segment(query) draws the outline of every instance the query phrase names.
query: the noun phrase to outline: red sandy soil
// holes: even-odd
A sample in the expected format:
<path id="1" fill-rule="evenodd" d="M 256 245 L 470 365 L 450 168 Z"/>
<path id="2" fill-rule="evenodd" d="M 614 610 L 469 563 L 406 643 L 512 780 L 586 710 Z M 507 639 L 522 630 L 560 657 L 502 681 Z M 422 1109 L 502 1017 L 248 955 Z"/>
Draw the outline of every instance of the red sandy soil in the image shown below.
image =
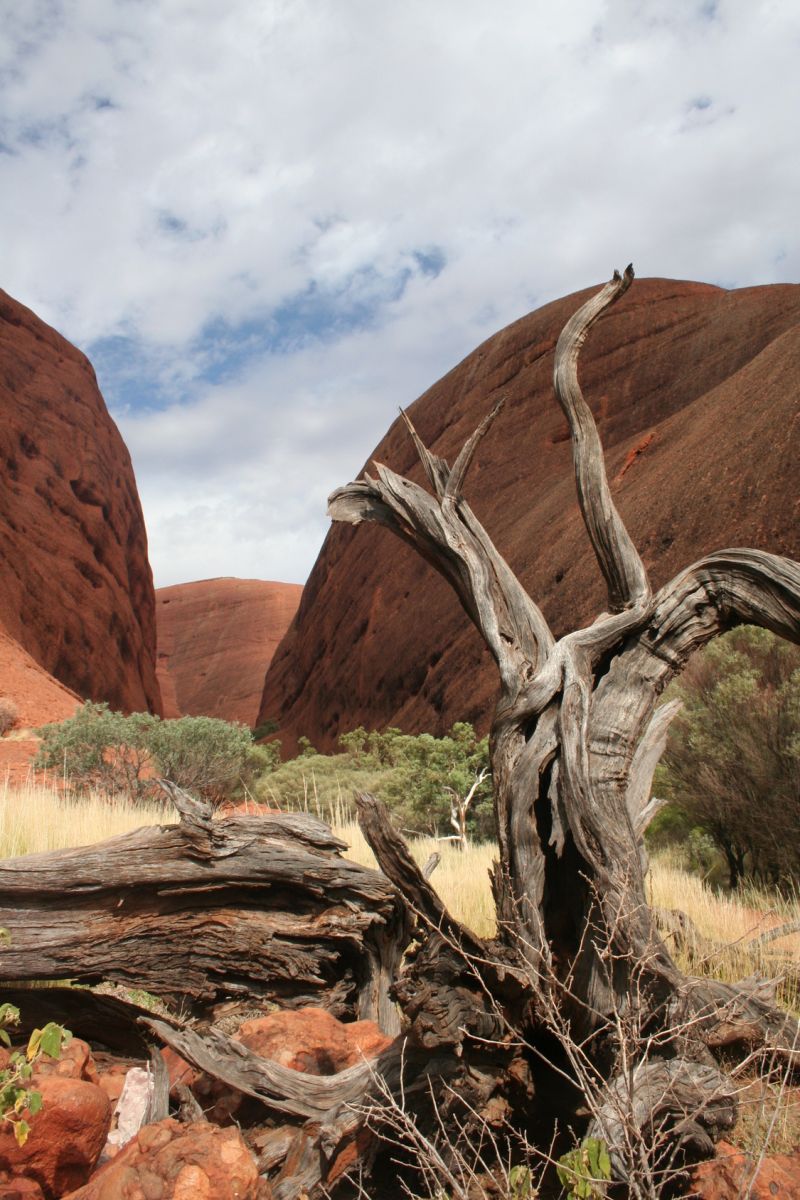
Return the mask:
<path id="1" fill-rule="evenodd" d="M 0 783 L 7 779 L 14 784 L 24 782 L 29 774 L 32 759 L 39 744 L 31 735 L 32 730 L 45 723 L 64 720 L 73 714 L 80 701 L 78 696 L 45 672 L 22 647 L 0 628 L 0 685 L 2 696 L 13 699 L 18 711 L 15 726 L 0 741 Z"/>

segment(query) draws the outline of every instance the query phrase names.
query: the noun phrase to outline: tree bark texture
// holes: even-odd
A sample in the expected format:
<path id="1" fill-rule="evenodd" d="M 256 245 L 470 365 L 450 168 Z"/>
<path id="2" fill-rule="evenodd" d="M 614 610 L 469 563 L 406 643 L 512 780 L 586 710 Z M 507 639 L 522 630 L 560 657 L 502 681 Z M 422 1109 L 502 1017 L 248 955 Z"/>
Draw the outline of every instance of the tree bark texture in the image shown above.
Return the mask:
<path id="1" fill-rule="evenodd" d="M 408 938 L 408 921 L 403 903 L 383 875 L 341 858 L 345 846 L 324 823 L 299 813 L 212 820 L 210 807 L 167 785 L 181 815 L 179 824 L 149 827 L 88 847 L 0 861 L 0 925 L 9 931 L 10 941 L 0 948 L 0 977 L 6 980 L 71 979 L 89 984 L 109 980 L 169 997 L 198 1014 L 228 999 L 245 997 L 290 1006 L 323 1005 L 342 1018 L 369 1017 L 394 1033 L 398 1028 L 396 1009 L 387 993 Z"/>

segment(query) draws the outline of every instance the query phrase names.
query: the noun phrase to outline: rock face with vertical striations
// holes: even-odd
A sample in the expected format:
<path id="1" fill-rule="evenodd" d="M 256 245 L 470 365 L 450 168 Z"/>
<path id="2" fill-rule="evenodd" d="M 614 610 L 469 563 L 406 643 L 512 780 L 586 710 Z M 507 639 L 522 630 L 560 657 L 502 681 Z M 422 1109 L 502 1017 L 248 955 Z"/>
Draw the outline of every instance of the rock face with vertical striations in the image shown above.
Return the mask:
<path id="1" fill-rule="evenodd" d="M 4 485 L 0 494 L 0 625 L 42 669 L 81 697 L 108 701 L 113 709 L 161 711 L 160 695 L 155 673 L 155 606 L 145 529 L 129 454 L 106 408 L 88 359 L 25 307 L 0 291 L 0 464 Z"/>
<path id="2" fill-rule="evenodd" d="M 218 578 L 157 589 L 158 673 L 166 716 L 205 715 L 255 726 L 258 715 L 265 672 L 277 647 L 295 615 L 303 589 L 300 585 L 231 578 Z"/>
<path id="3" fill-rule="evenodd" d="M 655 588 L 707 552 L 729 546 L 749 546 L 800 559 L 800 285 L 780 285 L 728 291 L 699 283 L 641 279 L 593 330 L 581 357 L 580 378 L 603 442 L 612 494 L 650 573 Z M 486 730 L 494 701 L 497 674 L 485 648 L 444 581 L 390 533 L 374 526 L 333 526 L 305 588 L 298 614 L 267 671 L 260 715 L 278 717 L 287 750 L 302 733 L 321 749 L 332 748 L 339 733 L 361 725 L 438 733 L 463 718 Z M 496 400 L 505 395 L 505 408 L 480 446 L 465 486 L 466 498 L 511 566 L 543 609 L 556 635 L 592 620 L 605 604 L 605 590 L 578 511 L 567 427 L 552 391 L 554 345 L 564 324 L 595 288 L 546 305 L 494 335 L 410 406 L 409 412 L 426 445 L 450 461 Z M 398 419 L 372 457 L 422 483 L 422 473 L 406 431 Z"/>

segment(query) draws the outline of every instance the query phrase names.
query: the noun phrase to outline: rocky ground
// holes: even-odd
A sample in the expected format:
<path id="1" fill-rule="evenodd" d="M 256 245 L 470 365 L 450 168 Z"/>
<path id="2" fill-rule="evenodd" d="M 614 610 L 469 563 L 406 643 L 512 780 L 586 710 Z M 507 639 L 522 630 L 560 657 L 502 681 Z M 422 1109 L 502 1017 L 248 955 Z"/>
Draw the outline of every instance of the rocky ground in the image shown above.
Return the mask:
<path id="1" fill-rule="evenodd" d="M 19 1148 L 9 1127 L 0 1132 L 0 1200 L 265 1200 L 293 1193 L 291 1155 L 276 1173 L 292 1131 L 271 1121 L 266 1110 L 191 1067 L 170 1049 L 162 1051 L 169 1075 L 171 1116 L 148 1124 L 146 1110 L 152 1089 L 147 1059 L 113 1054 L 74 1037 L 57 1060 L 42 1059 L 30 1085 L 43 1095 L 43 1109 L 30 1119 L 31 1133 L 24 1147 Z M 233 1019 L 234 1037 L 254 1052 L 297 1071 L 315 1075 L 330 1075 L 378 1055 L 391 1041 L 369 1020 L 344 1025 L 322 1009 L 304 1009 Z M 745 1193 L 759 1200 L 796 1200 L 800 1195 L 800 1151 L 762 1157 L 721 1141 L 716 1159 L 697 1168 L 687 1184 L 687 1193 L 711 1200 L 736 1200 Z M 333 1181 L 344 1175 L 367 1146 L 352 1144 L 343 1151 L 333 1173 Z"/>

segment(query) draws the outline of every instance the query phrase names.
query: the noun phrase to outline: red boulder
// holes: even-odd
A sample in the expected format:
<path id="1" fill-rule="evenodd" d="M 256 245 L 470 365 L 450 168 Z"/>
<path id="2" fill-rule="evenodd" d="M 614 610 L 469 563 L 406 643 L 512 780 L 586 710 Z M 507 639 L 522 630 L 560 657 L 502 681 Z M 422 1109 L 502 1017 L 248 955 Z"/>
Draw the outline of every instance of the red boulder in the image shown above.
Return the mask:
<path id="1" fill-rule="evenodd" d="M 723 1140 L 718 1144 L 716 1157 L 699 1165 L 693 1173 L 691 1194 L 706 1200 L 737 1200 L 746 1195 L 752 1200 L 800 1200 L 800 1149 L 790 1154 L 766 1156 L 757 1168 L 751 1157 Z"/>
<path id="2" fill-rule="evenodd" d="M 114 1159 L 99 1170 L 87 1185 L 72 1193 L 64 1200 L 140 1200 L 144 1197 L 156 1197 L 160 1200 L 257 1200 L 259 1183 L 256 1162 L 235 1127 L 222 1129 L 205 1122 L 185 1125 L 169 1118 L 158 1123 L 144 1127 L 119 1153 Z"/>
<path id="3" fill-rule="evenodd" d="M 379 1055 L 393 1040 L 383 1034 L 375 1022 L 367 1020 L 344 1024 L 325 1010 L 308 1007 L 292 1011 L 280 1011 L 243 1023 L 235 1037 L 255 1053 L 292 1069 L 316 1075 L 331 1075 Z"/>
<path id="4" fill-rule="evenodd" d="M 19 1176 L 15 1178 L 0 1178 L 0 1200 L 45 1200 L 44 1195 L 38 1183 L 32 1179 Z"/>
<path id="5" fill-rule="evenodd" d="M 98 1086 L 85 1080 L 52 1074 L 33 1078 L 29 1087 L 41 1093 L 43 1104 L 37 1115 L 26 1117 L 30 1126 L 30 1133 L 23 1147 L 18 1146 L 10 1126 L 0 1127 L 0 1171 L 7 1172 L 14 1178 L 25 1176 L 35 1180 L 48 1198 L 63 1196 L 68 1191 L 84 1184 L 91 1174 L 105 1143 L 112 1115 L 111 1105 L 104 1091 Z"/>

